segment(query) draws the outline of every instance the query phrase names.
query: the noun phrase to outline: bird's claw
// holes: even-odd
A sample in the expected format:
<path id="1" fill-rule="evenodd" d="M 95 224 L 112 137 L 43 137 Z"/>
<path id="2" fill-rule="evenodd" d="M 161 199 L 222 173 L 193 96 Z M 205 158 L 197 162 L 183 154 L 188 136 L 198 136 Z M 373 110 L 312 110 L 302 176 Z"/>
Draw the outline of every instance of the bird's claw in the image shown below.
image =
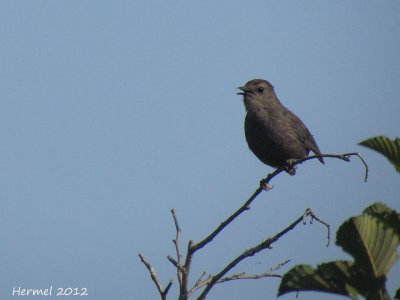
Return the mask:
<path id="1" fill-rule="evenodd" d="M 289 159 L 286 161 L 287 165 L 285 167 L 285 171 L 291 175 L 295 175 L 296 171 L 296 167 L 297 168 L 295 164 L 296 164 L 298 160 L 296 159 Z"/>

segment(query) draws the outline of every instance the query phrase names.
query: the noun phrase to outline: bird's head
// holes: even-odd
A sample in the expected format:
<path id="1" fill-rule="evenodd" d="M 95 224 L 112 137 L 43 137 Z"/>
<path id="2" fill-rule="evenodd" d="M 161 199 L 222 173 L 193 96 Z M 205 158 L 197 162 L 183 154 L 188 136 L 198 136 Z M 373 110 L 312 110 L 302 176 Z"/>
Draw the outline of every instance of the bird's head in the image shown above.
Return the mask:
<path id="1" fill-rule="evenodd" d="M 267 81 L 262 79 L 253 79 L 245 84 L 245 85 L 237 88 L 243 91 L 236 94 L 243 95 L 244 104 L 248 112 L 259 107 L 267 107 L 275 105 L 276 103 L 280 103 L 275 94 L 273 86 Z"/>

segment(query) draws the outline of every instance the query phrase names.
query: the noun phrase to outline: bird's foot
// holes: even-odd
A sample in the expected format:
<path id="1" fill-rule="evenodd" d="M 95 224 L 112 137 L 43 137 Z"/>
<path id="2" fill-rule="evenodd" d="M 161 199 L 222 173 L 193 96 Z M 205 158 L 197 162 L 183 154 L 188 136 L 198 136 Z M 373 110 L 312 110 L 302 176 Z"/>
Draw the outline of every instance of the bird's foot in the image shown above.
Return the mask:
<path id="1" fill-rule="evenodd" d="M 260 186 L 263 190 L 267 191 L 272 189 L 272 186 L 269 186 L 266 180 L 264 179 L 260 181 Z"/>
<path id="2" fill-rule="evenodd" d="M 287 165 L 285 167 L 285 171 L 291 175 L 295 175 L 296 171 L 297 166 L 296 168 L 295 164 L 299 161 L 296 159 L 289 159 L 286 161 Z"/>

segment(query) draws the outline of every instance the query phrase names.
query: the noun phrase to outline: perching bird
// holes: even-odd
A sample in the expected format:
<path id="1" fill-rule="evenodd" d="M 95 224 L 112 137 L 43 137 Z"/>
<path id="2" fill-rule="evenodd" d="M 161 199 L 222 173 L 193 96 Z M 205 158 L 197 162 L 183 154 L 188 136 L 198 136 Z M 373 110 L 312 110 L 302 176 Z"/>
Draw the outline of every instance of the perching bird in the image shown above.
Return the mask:
<path id="1" fill-rule="evenodd" d="M 237 94 L 243 95 L 243 99 L 247 114 L 245 118 L 245 134 L 248 145 L 252 152 L 264 163 L 274 168 L 285 167 L 289 174 L 294 175 L 295 170 L 290 163 L 294 160 L 303 158 L 307 156 L 310 150 L 317 155 L 321 153 L 312 135 L 300 119 L 293 113 L 281 104 L 276 95 L 273 87 L 268 81 L 260 79 L 255 79 L 248 82 L 243 86 L 237 88 L 243 91 Z M 323 157 L 318 157 L 319 161 L 324 164 Z"/>

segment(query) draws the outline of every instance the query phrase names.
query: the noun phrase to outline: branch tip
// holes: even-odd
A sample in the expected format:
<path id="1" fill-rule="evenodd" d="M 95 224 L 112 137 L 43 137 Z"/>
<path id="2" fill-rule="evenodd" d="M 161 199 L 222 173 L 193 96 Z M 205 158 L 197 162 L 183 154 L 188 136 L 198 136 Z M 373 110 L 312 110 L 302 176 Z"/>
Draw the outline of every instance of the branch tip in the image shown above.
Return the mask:
<path id="1" fill-rule="evenodd" d="M 159 280 L 156 272 L 154 269 L 147 260 L 142 253 L 139 253 L 139 256 L 141 260 L 148 270 L 151 278 L 155 284 L 160 295 L 162 300 L 166 300 L 166 296 L 170 287 L 171 287 L 173 280 L 171 279 L 168 284 L 166 288 L 164 290 Z"/>

